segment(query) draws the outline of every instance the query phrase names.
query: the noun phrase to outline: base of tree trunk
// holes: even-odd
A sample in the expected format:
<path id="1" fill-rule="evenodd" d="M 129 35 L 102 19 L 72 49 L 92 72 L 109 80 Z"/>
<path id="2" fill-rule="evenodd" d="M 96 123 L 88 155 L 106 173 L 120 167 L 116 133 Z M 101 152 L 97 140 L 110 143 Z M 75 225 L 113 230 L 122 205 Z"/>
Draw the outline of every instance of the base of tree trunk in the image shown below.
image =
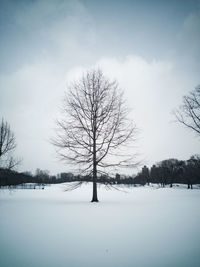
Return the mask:
<path id="1" fill-rule="evenodd" d="M 92 199 L 91 202 L 99 202 L 98 199 Z"/>

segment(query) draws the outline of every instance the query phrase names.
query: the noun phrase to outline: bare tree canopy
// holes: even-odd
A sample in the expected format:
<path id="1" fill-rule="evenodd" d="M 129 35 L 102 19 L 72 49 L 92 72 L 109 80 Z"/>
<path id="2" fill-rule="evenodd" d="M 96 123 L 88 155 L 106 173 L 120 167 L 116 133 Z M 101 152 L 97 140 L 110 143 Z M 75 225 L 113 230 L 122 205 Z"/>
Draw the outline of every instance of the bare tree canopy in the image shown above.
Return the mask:
<path id="1" fill-rule="evenodd" d="M 97 194 L 97 173 L 103 174 L 106 168 L 115 167 L 126 167 L 134 165 L 134 157 L 123 152 L 123 147 L 135 140 L 136 127 L 128 118 L 128 110 L 123 99 L 123 95 L 120 91 L 116 81 L 111 81 L 105 77 L 101 70 L 90 70 L 81 79 L 71 84 L 68 91 L 65 96 L 63 111 L 63 118 L 57 122 L 58 128 L 57 137 L 53 142 L 61 159 L 77 166 L 82 166 L 82 171 L 93 175 L 93 196 L 92 201 L 98 201 Z"/>
<path id="2" fill-rule="evenodd" d="M 177 120 L 177 121 L 181 123 L 199 135 L 200 135 L 200 85 L 187 95 L 183 97 L 183 103 L 174 113 Z"/>
<path id="3" fill-rule="evenodd" d="M 13 156 L 11 155 L 13 151 L 16 147 L 16 142 L 15 137 L 13 132 L 11 131 L 10 126 L 7 122 L 3 120 L 3 117 L 2 120 L 0 124 L 0 167 L 2 167 L 10 169 L 14 168 L 19 162 L 20 161 L 15 160 Z"/>

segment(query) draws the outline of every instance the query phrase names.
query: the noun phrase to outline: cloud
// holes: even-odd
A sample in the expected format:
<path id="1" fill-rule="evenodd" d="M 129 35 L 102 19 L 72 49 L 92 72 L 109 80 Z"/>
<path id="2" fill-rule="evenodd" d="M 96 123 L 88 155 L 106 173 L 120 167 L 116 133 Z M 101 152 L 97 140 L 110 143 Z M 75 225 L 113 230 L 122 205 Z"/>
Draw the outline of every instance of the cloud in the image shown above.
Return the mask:
<path id="1" fill-rule="evenodd" d="M 199 78 L 199 73 L 200 51 L 200 36 L 199 32 L 200 28 L 200 10 L 198 9 L 197 8 L 196 12 L 193 12 L 188 15 L 183 22 L 183 23 L 176 36 L 175 41 L 175 52 L 172 56 L 176 61 L 177 68 L 179 68 L 182 73 L 182 75 L 188 75 L 188 79 L 193 79 L 194 76 Z M 193 87 L 196 86 L 195 84 Z"/>
<path id="2" fill-rule="evenodd" d="M 155 104 L 160 101 L 162 96 L 166 99 L 167 92 L 165 91 L 166 87 L 171 87 L 170 83 L 171 81 L 173 69 L 173 63 L 165 61 L 158 61 L 154 60 L 149 62 L 143 58 L 135 55 L 130 55 L 125 58 L 121 59 L 113 58 L 103 58 L 98 61 L 93 67 L 97 68 L 100 67 L 108 77 L 112 79 L 117 79 L 121 88 L 125 90 L 128 99 L 129 105 L 133 107 L 137 106 L 137 109 L 141 110 L 141 106 L 137 104 L 142 102 L 145 107 L 149 107 L 153 103 Z M 86 69 L 79 67 L 69 71 L 67 75 L 68 80 L 72 80 L 78 78 Z"/>
<path id="3" fill-rule="evenodd" d="M 199 50 L 200 44 L 200 36 L 199 32 L 200 28 L 200 11 L 195 12 L 197 13 L 193 13 L 189 15 L 188 15 L 183 24 L 183 26 L 181 30 L 178 34 L 177 36 L 179 42 L 185 51 L 189 52 L 189 55 L 192 56 L 200 56 L 200 48 Z"/>
<path id="4" fill-rule="evenodd" d="M 91 47 L 96 43 L 96 34 L 93 25 L 92 19 L 88 11 L 80 1 L 67 1 L 59 0 L 55 1 L 39 0 L 34 1 L 27 1 L 27 3 L 20 2 L 19 7 L 17 4 L 9 20 L 13 23 L 10 23 L 6 20 L 2 22 L 1 35 L 4 36 L 2 44 L 0 46 L 7 55 L 7 58 L 4 65 L 9 65 L 9 68 L 1 66 L 3 71 L 8 70 L 9 74 L 14 68 L 14 71 L 23 66 L 23 64 L 31 64 L 39 61 L 40 60 L 49 60 L 61 64 L 67 68 L 70 66 L 74 66 L 81 62 L 87 61 L 91 56 Z M 2 29 L 8 27 L 7 31 Z M 15 44 L 13 47 L 13 38 Z M 10 38 L 12 42 L 8 42 Z M 11 60 L 11 56 L 13 52 L 13 56 Z"/>
<path id="5" fill-rule="evenodd" d="M 124 58 L 103 58 L 91 67 L 101 68 L 107 76 L 118 81 L 121 88 L 124 89 L 128 105 L 132 110 L 131 116 L 138 126 L 141 132 L 138 144 L 140 152 L 145 160 L 147 164 L 152 163 L 164 158 L 176 157 L 180 158 L 183 157 L 187 158 L 190 151 L 197 151 L 196 142 L 192 143 L 190 133 L 185 132 L 180 126 L 171 122 L 175 120 L 172 115 L 172 110 L 179 105 L 178 101 L 182 98 L 183 94 L 188 91 L 188 88 L 192 88 L 193 84 L 193 81 L 188 82 L 187 77 L 180 77 L 178 70 L 176 70 L 173 62 L 168 61 L 156 60 L 148 61 L 144 58 L 135 55 L 131 55 Z M 80 67 L 72 69 L 68 72 L 67 77 L 69 81 L 78 78 L 86 69 Z M 184 153 L 182 148 L 184 145 Z"/>

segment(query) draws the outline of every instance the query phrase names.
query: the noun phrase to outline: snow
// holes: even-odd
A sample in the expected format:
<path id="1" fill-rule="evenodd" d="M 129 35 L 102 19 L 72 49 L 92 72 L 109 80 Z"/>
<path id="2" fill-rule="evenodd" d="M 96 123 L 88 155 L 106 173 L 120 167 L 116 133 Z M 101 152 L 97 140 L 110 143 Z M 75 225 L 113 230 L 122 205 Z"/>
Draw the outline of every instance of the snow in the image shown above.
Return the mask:
<path id="1" fill-rule="evenodd" d="M 200 266 L 200 211 L 199 207 L 200 199 L 200 189 L 188 190 L 182 186 L 171 188 L 144 187 L 118 188 L 123 191 L 113 190 L 107 190 L 104 185 L 98 188 L 99 203 L 91 203 L 92 184 L 86 184 L 73 191 L 65 191 L 66 184 L 46 186 L 43 190 L 18 189 L 10 191 L 6 189 L 0 189 L 0 267 L 56 267 L 105 267 L 109 266 L 122 267 L 162 267 L 195 267 Z"/>

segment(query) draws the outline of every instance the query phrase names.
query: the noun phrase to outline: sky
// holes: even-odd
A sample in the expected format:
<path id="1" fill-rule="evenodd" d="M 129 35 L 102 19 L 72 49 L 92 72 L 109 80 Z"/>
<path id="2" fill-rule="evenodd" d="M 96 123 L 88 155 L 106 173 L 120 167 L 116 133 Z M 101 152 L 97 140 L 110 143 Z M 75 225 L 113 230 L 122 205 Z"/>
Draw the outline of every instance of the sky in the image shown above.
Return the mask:
<path id="1" fill-rule="evenodd" d="M 140 160 L 148 166 L 167 158 L 176 158 L 186 160 L 192 155 L 200 152 L 200 140 L 195 134 L 175 121 L 172 111 L 181 104 L 183 95 L 187 94 L 200 83 L 200 0 L 171 0 L 167 1 L 159 0 L 106 1 L 84 0 L 0 0 L 0 116 L 8 121 L 16 137 L 17 143 L 16 156 L 23 159 L 18 169 L 22 171 L 30 171 L 35 172 L 36 168 L 47 169 L 53 174 L 71 171 L 70 167 L 60 162 L 50 141 L 55 134 L 55 120 L 59 118 L 64 94 L 70 82 L 77 79 L 88 69 L 100 67 L 109 79 L 116 79 L 123 90 L 128 105 L 131 109 L 131 117 L 137 125 L 139 132 L 136 148 Z"/>

